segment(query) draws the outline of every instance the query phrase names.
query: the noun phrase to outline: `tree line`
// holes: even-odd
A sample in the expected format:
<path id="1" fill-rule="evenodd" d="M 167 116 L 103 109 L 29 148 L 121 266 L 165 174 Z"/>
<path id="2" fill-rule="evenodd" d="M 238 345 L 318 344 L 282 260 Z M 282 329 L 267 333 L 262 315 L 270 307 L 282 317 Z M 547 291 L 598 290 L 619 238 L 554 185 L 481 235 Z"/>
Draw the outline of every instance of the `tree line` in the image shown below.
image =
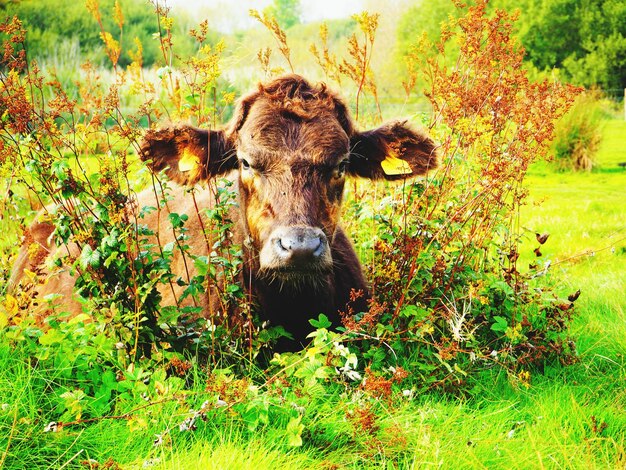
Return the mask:
<path id="1" fill-rule="evenodd" d="M 68 59 L 68 54 L 79 54 L 82 60 L 88 60 L 97 65 L 109 64 L 101 34 L 100 25 L 88 9 L 84 0 L 77 2 L 69 2 L 65 0 L 0 0 L 0 14 L 8 19 L 16 15 L 23 23 L 28 32 L 27 37 L 27 45 L 30 56 L 45 61 L 53 58 Z M 159 27 L 153 6 L 145 0 L 97 0 L 96 4 L 100 12 L 103 29 L 111 34 L 121 47 L 121 53 L 118 64 L 124 67 L 132 62 L 132 53 L 136 48 L 136 38 L 142 43 L 143 66 L 157 65 L 162 58 L 158 39 Z M 198 24 L 190 24 L 189 18 L 177 18 L 173 25 L 185 34 L 177 34 L 177 49 L 182 55 L 195 53 L 195 41 L 187 32 L 190 27 Z M 115 14 L 117 2 L 122 15 L 123 23 L 121 29 Z"/>
<path id="2" fill-rule="evenodd" d="M 562 80 L 587 87 L 597 86 L 603 89 L 616 89 L 626 87 L 626 2 L 622 0 L 492 0 L 488 7 L 492 9 L 499 8 L 509 11 L 518 10 L 517 36 L 526 51 L 526 63 L 541 72 L 559 71 Z M 401 53 L 407 51 L 415 37 L 417 31 L 425 31 L 432 37 L 437 37 L 441 31 L 441 24 L 450 16 L 459 16 L 460 12 L 451 1 L 437 2 L 423 1 L 409 8 L 401 18 L 398 30 L 399 49 Z"/>
<path id="3" fill-rule="evenodd" d="M 526 63 L 540 72 L 558 72 L 562 80 L 584 86 L 597 86 L 604 89 L 618 89 L 626 86 L 626 2 L 622 0 L 492 0 L 489 7 L 512 11 L 518 8 L 517 37 L 526 50 Z M 44 59 L 74 52 L 96 64 L 106 64 L 106 54 L 97 21 L 82 4 L 63 0 L 0 0 L 0 13 L 6 17 L 19 16 L 28 30 L 28 46 L 31 56 Z M 143 47 L 143 66 L 163 65 L 157 37 L 159 29 L 153 7 L 144 0 L 118 0 L 124 19 L 123 28 L 120 28 L 113 15 L 116 0 L 98 0 L 103 26 L 121 45 L 120 66 L 125 66 L 132 60 L 130 51 L 134 49 L 135 38 L 139 39 Z M 403 55 L 424 31 L 433 38 L 440 34 L 442 24 L 448 17 L 462 14 L 451 0 L 440 2 L 418 1 L 401 12 L 398 23 L 395 61 L 400 65 Z M 307 27 L 300 22 L 300 0 L 275 0 L 265 11 L 275 16 L 280 26 L 297 34 L 297 29 Z M 187 32 L 198 20 L 184 17 L 179 13 L 171 12 L 175 17 L 174 28 L 178 28 L 176 49 L 181 56 L 195 54 L 196 42 Z M 223 34 L 209 32 L 208 43 L 216 43 Z M 245 39 L 246 31 L 232 33 L 236 40 Z"/>

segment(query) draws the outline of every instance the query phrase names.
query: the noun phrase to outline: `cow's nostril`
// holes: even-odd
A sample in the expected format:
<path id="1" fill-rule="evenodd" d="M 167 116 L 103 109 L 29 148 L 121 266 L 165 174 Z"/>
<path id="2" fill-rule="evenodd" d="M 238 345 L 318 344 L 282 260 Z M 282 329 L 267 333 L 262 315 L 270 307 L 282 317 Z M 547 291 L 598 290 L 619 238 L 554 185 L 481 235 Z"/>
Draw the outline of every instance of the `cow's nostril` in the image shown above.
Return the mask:
<path id="1" fill-rule="evenodd" d="M 288 239 L 278 238 L 274 241 L 275 248 L 276 247 L 278 252 L 280 253 L 285 252 L 283 253 L 287 253 L 290 251 L 291 247 L 290 243 Z"/>

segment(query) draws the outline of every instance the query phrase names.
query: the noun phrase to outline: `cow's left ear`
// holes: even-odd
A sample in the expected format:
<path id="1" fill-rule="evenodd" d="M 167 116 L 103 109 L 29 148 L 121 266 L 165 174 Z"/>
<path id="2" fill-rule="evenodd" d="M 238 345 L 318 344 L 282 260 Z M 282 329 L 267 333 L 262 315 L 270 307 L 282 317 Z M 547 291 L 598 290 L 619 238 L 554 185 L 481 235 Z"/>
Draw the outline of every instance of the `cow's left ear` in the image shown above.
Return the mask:
<path id="1" fill-rule="evenodd" d="M 143 161 L 147 161 L 152 171 L 157 172 L 164 170 L 170 179 L 180 184 L 192 185 L 196 183 L 230 171 L 237 168 L 237 159 L 234 145 L 227 137 L 223 130 L 211 131 L 184 125 L 148 131 L 145 135 L 141 144 L 140 156 Z"/>
<path id="2" fill-rule="evenodd" d="M 387 124 L 373 130 L 354 134 L 351 138 L 351 150 L 349 168 L 350 174 L 371 179 L 378 179 L 397 180 L 424 174 L 437 167 L 438 161 L 435 142 L 423 132 L 413 130 L 407 123 L 398 121 Z"/>

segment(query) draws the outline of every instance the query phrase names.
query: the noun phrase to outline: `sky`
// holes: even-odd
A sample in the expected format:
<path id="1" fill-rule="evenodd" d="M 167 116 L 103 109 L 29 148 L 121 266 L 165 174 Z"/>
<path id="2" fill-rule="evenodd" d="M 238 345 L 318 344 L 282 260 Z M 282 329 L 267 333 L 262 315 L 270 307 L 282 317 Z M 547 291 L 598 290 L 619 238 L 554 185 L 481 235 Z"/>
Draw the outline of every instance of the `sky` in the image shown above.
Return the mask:
<path id="1" fill-rule="evenodd" d="M 186 10 L 193 15 L 214 14 L 219 14 L 219 17 L 210 22 L 215 26 L 212 27 L 228 33 L 234 29 L 247 27 L 258 23 L 249 17 L 248 12 L 252 8 L 261 11 L 272 3 L 272 0 L 166 0 L 167 4 L 173 8 Z M 306 22 L 326 19 L 345 18 L 363 10 L 363 0 L 301 0 L 302 20 Z"/>

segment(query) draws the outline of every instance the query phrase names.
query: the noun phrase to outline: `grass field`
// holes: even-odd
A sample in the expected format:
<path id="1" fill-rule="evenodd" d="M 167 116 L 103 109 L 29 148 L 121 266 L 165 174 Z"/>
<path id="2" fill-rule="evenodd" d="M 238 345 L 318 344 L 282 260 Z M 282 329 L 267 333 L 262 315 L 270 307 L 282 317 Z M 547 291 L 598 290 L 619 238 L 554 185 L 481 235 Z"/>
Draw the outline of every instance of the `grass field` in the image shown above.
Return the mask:
<path id="1" fill-rule="evenodd" d="M 53 433 L 43 431 L 48 423 L 59 418 L 49 400 L 50 387 L 64 372 L 31 367 L 19 354 L 0 344 L 0 468 L 117 468 L 193 469 L 198 468 L 232 469 L 455 468 L 557 468 L 578 469 L 626 468 L 626 171 L 616 165 L 626 159 L 626 121 L 609 121 L 604 129 L 605 137 L 598 157 L 599 169 L 583 174 L 555 173 L 543 164 L 533 169 L 527 181 L 531 196 L 519 222 L 530 231 L 522 250 L 525 261 L 533 261 L 534 232 L 550 233 L 549 241 L 542 247 L 543 258 L 551 260 L 553 276 L 560 281 L 563 295 L 581 289 L 571 333 L 577 345 L 580 361 L 567 367 L 548 367 L 543 374 L 533 374 L 530 388 L 513 385 L 504 373 L 485 373 L 480 382 L 464 397 L 450 397 L 434 393 L 410 398 L 395 396 L 393 408 L 383 401 L 378 404 L 384 416 L 377 433 L 360 432 L 346 420 L 347 413 L 358 397 L 339 393 L 318 396 L 305 410 L 309 425 L 300 448 L 288 446 L 283 422 L 269 422 L 253 431 L 228 425 L 228 420 L 218 419 L 202 422 L 195 433 L 179 433 L 177 428 L 183 416 L 175 403 L 165 403 L 146 415 L 146 421 L 135 426 L 125 419 L 107 419 Z M 202 396 L 202 387 L 181 393 Z"/>

